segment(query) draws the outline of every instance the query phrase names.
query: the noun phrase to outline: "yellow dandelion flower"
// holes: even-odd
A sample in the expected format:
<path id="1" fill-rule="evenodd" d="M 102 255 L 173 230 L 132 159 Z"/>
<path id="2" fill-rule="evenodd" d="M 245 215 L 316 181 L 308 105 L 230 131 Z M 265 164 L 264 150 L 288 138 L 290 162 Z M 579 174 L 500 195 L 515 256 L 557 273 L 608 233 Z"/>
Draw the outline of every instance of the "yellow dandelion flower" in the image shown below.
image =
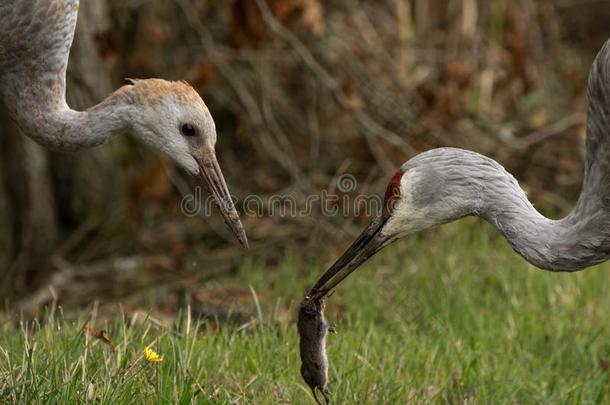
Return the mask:
<path id="1" fill-rule="evenodd" d="M 147 346 L 144 350 L 145 361 L 154 363 L 158 362 L 161 362 L 163 359 L 160 355 L 151 348 Z"/>

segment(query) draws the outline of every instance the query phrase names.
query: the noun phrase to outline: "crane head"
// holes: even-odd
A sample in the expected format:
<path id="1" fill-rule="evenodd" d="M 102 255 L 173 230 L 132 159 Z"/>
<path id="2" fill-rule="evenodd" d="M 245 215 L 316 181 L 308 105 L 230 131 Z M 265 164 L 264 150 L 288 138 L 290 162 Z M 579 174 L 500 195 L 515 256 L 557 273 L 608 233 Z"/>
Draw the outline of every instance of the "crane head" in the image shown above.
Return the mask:
<path id="1" fill-rule="evenodd" d="M 453 208 L 442 203 L 442 193 L 438 187 L 443 187 L 443 181 L 436 178 L 434 172 L 423 172 L 416 164 L 416 160 L 405 163 L 391 178 L 386 188 L 381 214 L 375 217 L 343 254 L 321 277 L 311 290 L 308 295 L 314 297 L 322 297 L 328 295 L 340 282 L 381 249 L 400 238 L 438 224 L 452 220 L 454 213 Z"/>
<path id="2" fill-rule="evenodd" d="M 243 246 L 248 247 L 247 238 L 216 157 L 215 148 L 217 135 L 214 122 L 208 108 L 195 90 L 185 82 L 171 82 L 159 79 L 130 80 L 130 85 L 121 87 L 120 92 L 128 106 L 129 124 L 131 135 L 151 147 L 162 152 L 191 175 L 199 177 L 204 185 L 214 197 L 225 222 Z"/>
<path id="3" fill-rule="evenodd" d="M 497 190 L 505 190 L 505 195 L 518 195 L 512 190 L 520 190 L 516 181 L 496 162 L 477 153 L 454 148 L 437 148 L 422 153 L 407 161 L 391 178 L 386 188 L 382 212 L 377 216 L 344 253 L 322 276 L 307 295 L 314 297 L 321 297 L 326 295 L 347 276 L 373 255 L 389 244 L 405 236 L 470 215 L 484 216 L 494 204 L 494 200 L 486 200 L 486 194 L 501 195 Z"/>
<path id="4" fill-rule="evenodd" d="M 363 263 L 392 241 L 392 236 L 386 230 L 389 224 L 394 223 L 397 209 L 401 202 L 402 196 L 402 181 L 404 173 L 401 167 L 392 177 L 386 188 L 381 214 L 375 218 L 362 232 L 343 254 L 321 277 L 308 294 L 311 297 L 323 297 L 327 295 L 344 279 L 355 270 Z"/>

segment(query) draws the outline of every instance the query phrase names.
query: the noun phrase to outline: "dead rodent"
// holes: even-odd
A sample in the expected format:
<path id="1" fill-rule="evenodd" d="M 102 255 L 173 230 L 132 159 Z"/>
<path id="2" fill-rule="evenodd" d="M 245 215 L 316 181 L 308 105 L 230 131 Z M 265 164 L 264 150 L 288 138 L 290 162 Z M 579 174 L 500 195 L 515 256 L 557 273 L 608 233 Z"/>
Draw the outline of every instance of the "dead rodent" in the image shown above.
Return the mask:
<path id="1" fill-rule="evenodd" d="M 320 405 L 321 403 L 317 396 L 316 389 L 321 393 L 327 405 L 329 403 L 327 387 L 328 361 L 326 353 L 326 336 L 329 330 L 333 330 L 324 317 L 325 302 L 323 298 L 315 299 L 306 296 L 300 305 L 297 326 L 300 337 L 301 375 L 312 391 L 315 399 Z"/>

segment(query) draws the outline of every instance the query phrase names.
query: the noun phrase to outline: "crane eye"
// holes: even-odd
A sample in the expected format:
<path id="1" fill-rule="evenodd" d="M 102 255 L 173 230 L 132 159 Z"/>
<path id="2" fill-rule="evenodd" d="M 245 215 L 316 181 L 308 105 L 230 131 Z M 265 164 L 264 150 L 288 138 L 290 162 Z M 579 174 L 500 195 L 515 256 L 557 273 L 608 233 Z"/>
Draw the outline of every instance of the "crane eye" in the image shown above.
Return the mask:
<path id="1" fill-rule="evenodd" d="M 399 198 L 400 196 L 400 190 L 398 186 L 394 185 L 392 188 L 392 196 L 395 198 Z"/>
<path id="2" fill-rule="evenodd" d="M 190 137 L 195 136 L 196 132 L 195 128 L 193 125 L 189 124 L 183 124 L 180 129 L 182 134 L 185 136 Z"/>

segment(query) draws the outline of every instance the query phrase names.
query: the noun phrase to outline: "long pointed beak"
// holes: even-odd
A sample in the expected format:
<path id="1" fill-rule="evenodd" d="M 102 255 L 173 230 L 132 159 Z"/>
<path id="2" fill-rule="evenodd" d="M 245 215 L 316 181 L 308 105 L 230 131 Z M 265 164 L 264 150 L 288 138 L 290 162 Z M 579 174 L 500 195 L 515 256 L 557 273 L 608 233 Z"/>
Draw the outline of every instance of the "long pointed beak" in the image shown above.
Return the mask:
<path id="1" fill-rule="evenodd" d="M 360 235 L 350 247 L 345 252 L 320 278 L 308 294 L 308 296 L 320 298 L 327 295 L 343 280 L 363 263 L 385 246 L 388 238 L 379 233 L 388 220 L 382 216 L 375 219 Z"/>
<path id="2" fill-rule="evenodd" d="M 226 224 L 236 236 L 240 244 L 247 249 L 249 247 L 247 237 L 232 199 L 216 157 L 213 151 L 211 152 L 206 152 L 200 157 L 196 159 L 200 168 L 200 176 L 215 199 L 217 204 Z"/>

